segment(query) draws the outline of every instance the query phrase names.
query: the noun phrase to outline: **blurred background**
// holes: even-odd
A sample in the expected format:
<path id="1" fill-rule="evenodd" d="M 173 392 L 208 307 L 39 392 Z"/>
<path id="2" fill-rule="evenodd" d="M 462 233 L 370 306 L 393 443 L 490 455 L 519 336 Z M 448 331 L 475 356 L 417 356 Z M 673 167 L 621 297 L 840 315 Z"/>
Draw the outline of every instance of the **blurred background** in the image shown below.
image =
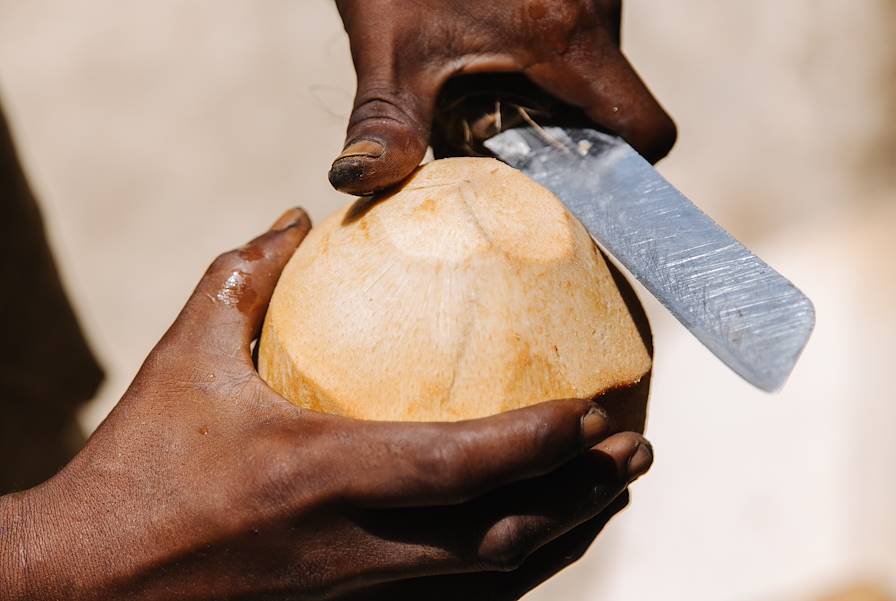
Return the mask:
<path id="1" fill-rule="evenodd" d="M 641 293 L 653 322 L 657 349 L 649 432 L 658 456 L 653 471 L 633 487 L 633 505 L 609 527 L 583 561 L 532 593 L 531 599 L 639 601 L 646 599 L 704 601 L 892 601 L 896 599 L 896 402 L 891 383 L 892 340 L 896 337 L 896 270 L 892 262 L 896 215 L 896 3 L 891 0 L 756 0 L 749 2 L 706 0 L 627 0 L 623 43 L 629 56 L 680 126 L 680 141 L 660 170 L 746 244 L 799 285 L 815 301 L 819 325 L 784 393 L 770 397 L 747 386 L 718 362 L 645 293 Z M 58 264 L 86 331 L 108 374 L 102 389 L 79 418 L 85 432 L 90 432 L 117 401 L 144 357 L 172 320 L 211 258 L 257 234 L 288 206 L 302 203 L 318 221 L 349 200 L 329 188 L 325 172 L 340 147 L 355 84 L 346 39 L 331 0 L 27 0 L 0 0 L 0 91 L 24 161 L 41 202 Z"/>

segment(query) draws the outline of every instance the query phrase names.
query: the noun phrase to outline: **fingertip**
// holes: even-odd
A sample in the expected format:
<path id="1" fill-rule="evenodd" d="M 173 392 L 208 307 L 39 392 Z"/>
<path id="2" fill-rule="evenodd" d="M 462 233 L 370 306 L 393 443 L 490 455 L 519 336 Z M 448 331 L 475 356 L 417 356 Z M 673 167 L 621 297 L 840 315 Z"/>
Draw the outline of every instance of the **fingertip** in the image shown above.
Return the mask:
<path id="1" fill-rule="evenodd" d="M 630 481 L 633 481 L 648 471 L 652 465 L 654 457 L 651 442 L 644 440 L 639 442 L 635 450 L 629 457 L 627 463 L 626 470 Z"/>
<path id="2" fill-rule="evenodd" d="M 658 123 L 653 126 L 645 140 L 643 146 L 639 151 L 651 164 L 655 164 L 668 155 L 674 146 L 678 138 L 678 131 L 677 126 L 673 119 L 667 114 L 663 113 Z"/>
<path id="3" fill-rule="evenodd" d="M 382 192 L 404 181 L 418 166 L 423 157 L 408 160 L 393 156 L 399 153 L 391 153 L 387 152 L 383 157 L 375 158 L 353 156 L 344 158 L 338 158 L 332 165 L 327 177 L 332 185 L 337 191 L 356 196 L 368 196 Z"/>
<path id="4" fill-rule="evenodd" d="M 303 208 L 297 206 L 289 209 L 280 216 L 270 227 L 270 231 L 283 231 L 292 228 L 296 228 L 300 230 L 310 230 L 312 225 L 310 217 Z"/>
<path id="5" fill-rule="evenodd" d="M 586 448 L 594 446 L 610 434 L 611 425 L 609 416 L 603 408 L 596 404 L 592 404 L 582 418 L 581 426 L 582 434 L 582 439 Z"/>
<path id="6" fill-rule="evenodd" d="M 344 149 L 332 164 L 327 177 L 334 188 L 345 193 L 361 196 L 369 194 L 375 191 L 370 178 L 375 176 L 377 169 L 377 161 L 386 151 L 386 146 L 384 142 L 368 137 L 359 137 L 347 143 Z"/>
<path id="7" fill-rule="evenodd" d="M 304 212 L 301 216 L 289 223 L 280 227 L 273 227 L 237 250 L 238 262 L 246 269 L 253 272 L 273 268 L 278 275 L 307 236 L 311 229 L 310 219 Z"/>
<path id="8" fill-rule="evenodd" d="M 625 482 L 633 482 L 649 470 L 653 462 L 654 456 L 652 444 L 643 437 L 633 432 L 625 432 L 611 436 L 596 446 L 594 450 L 599 452 L 612 459 L 616 467 L 618 477 Z"/>
<path id="9" fill-rule="evenodd" d="M 348 158 L 337 158 L 332 165 L 328 174 L 328 180 L 335 189 L 341 192 L 357 196 L 364 196 L 376 192 L 376 187 L 367 181 L 371 172 L 375 170 L 375 159 L 355 157 Z"/>
<path id="10" fill-rule="evenodd" d="M 311 230 L 312 224 L 310 217 L 303 208 L 297 206 L 287 210 L 272 224 L 268 230 L 237 249 L 237 261 L 252 263 L 262 259 L 267 262 L 272 261 L 282 269 L 288 259 Z"/>

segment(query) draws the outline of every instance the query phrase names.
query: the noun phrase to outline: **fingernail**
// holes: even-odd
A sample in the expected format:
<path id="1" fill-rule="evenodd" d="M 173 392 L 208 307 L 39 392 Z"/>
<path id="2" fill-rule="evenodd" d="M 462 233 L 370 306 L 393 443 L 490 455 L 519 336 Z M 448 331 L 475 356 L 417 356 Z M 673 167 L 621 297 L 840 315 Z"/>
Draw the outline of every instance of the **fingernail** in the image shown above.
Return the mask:
<path id="1" fill-rule="evenodd" d="M 379 158 L 385 151 L 384 145 L 379 142 L 361 137 L 346 146 L 342 153 L 335 159 L 328 174 L 328 178 L 333 187 L 344 192 L 359 195 L 365 195 L 371 191 L 360 186 L 361 181 L 370 166 L 367 161 Z"/>
<path id="2" fill-rule="evenodd" d="M 360 161 L 342 160 L 344 161 L 336 160 L 330 170 L 328 176 L 329 181 L 334 188 L 340 191 L 351 194 L 355 194 L 360 196 L 364 195 L 364 191 L 358 189 L 358 183 L 365 171 L 364 166 Z"/>
<path id="3" fill-rule="evenodd" d="M 648 471 L 652 464 L 654 457 L 652 447 L 645 439 L 644 441 L 639 442 L 633 453 L 629 458 L 627 464 L 627 470 L 629 481 L 633 481 Z"/>
<path id="4" fill-rule="evenodd" d="M 361 138 L 354 141 L 347 145 L 339 156 L 335 159 L 334 163 L 349 158 L 364 158 L 375 159 L 380 157 L 385 152 L 385 148 L 383 144 L 377 141 L 365 138 Z"/>
<path id="5" fill-rule="evenodd" d="M 280 231 L 288 229 L 308 220 L 309 219 L 306 212 L 301 207 L 293 207 L 285 212 L 274 222 L 270 228 L 273 231 Z"/>
<path id="6" fill-rule="evenodd" d="M 604 409 L 597 405 L 592 405 L 582 419 L 582 435 L 585 448 L 589 448 L 595 445 L 602 440 L 609 434 L 610 428 L 610 420 Z"/>

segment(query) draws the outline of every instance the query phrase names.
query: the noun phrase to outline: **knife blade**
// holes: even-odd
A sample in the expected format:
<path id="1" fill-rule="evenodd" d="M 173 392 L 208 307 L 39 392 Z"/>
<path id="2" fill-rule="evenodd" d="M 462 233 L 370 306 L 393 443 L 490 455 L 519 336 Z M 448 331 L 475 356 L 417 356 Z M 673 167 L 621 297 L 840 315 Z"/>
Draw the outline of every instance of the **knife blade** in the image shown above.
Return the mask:
<path id="1" fill-rule="evenodd" d="M 511 128 L 485 141 L 485 146 L 495 155 L 551 190 L 585 226 L 586 230 L 716 356 L 747 381 L 769 393 L 780 389 L 790 375 L 814 328 L 815 314 L 812 302 L 789 281 L 742 245 L 669 183 L 654 168 L 622 139 L 587 128 L 540 127 L 534 126 Z"/>

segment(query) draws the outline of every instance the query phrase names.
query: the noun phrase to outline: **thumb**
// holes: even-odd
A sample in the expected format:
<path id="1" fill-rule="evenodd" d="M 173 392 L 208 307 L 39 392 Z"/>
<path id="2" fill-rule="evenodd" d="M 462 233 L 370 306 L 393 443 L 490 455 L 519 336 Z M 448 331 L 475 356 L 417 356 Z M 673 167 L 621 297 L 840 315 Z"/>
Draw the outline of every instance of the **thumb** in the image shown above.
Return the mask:
<path id="1" fill-rule="evenodd" d="M 259 331 L 276 284 L 286 264 L 311 227 L 310 219 L 302 208 L 294 208 L 283 214 L 268 231 L 242 247 L 225 253 L 216 258 L 201 280 L 176 321 L 166 335 L 166 339 L 189 340 L 190 345 L 214 354 L 249 357 L 249 345 Z"/>
<path id="2" fill-rule="evenodd" d="M 334 162 L 329 172 L 329 180 L 336 189 L 353 195 L 367 195 L 378 192 L 403 180 L 420 164 L 426 152 L 431 126 L 434 92 L 391 75 L 385 78 L 359 71 L 358 89 L 352 114 L 349 121 L 344 149 Z"/>

